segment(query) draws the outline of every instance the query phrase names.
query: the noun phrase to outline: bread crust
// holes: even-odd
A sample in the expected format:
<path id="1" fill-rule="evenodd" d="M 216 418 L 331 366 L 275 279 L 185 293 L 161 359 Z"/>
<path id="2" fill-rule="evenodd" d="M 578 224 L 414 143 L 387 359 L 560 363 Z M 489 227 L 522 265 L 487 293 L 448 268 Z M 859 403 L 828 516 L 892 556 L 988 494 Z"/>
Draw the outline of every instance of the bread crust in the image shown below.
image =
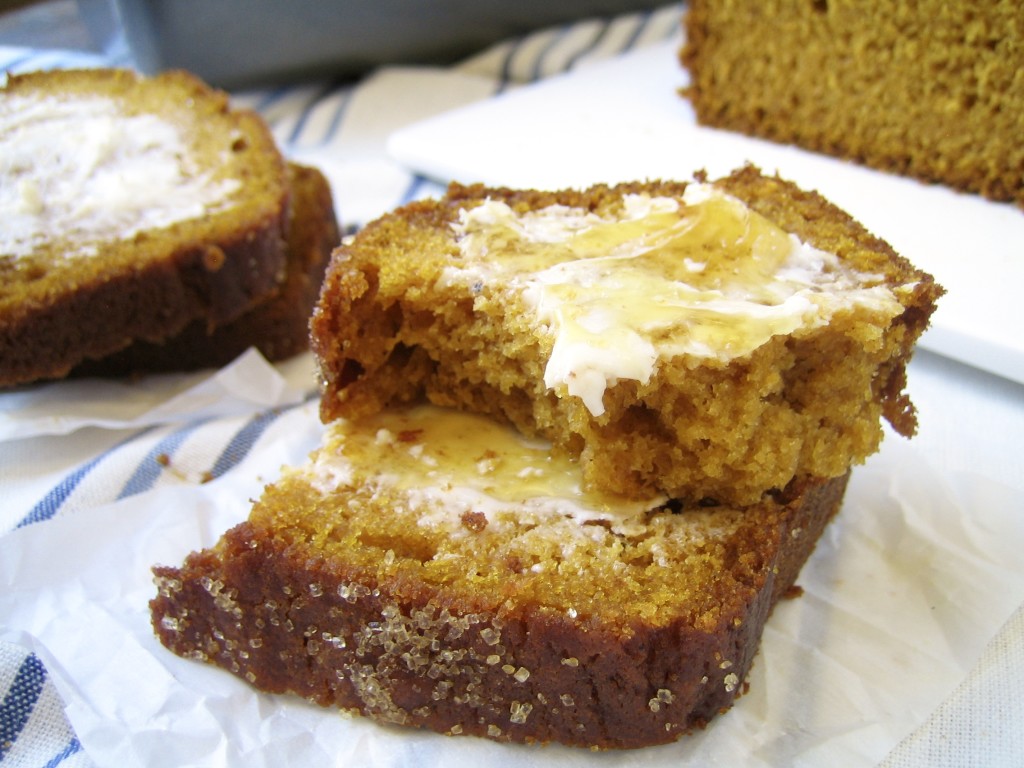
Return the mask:
<path id="1" fill-rule="evenodd" d="M 252 346 L 271 362 L 283 360 L 309 349 L 309 321 L 330 255 L 340 238 L 331 190 L 326 178 L 316 168 L 288 163 L 291 186 L 291 217 L 287 237 L 288 259 L 286 276 L 275 293 L 235 320 L 211 328 L 205 320 L 193 321 L 179 334 L 161 343 L 139 341 L 117 353 L 81 364 L 72 371 L 72 376 L 121 376 L 153 372 L 181 371 L 219 367 L 227 364 Z"/>
<path id="2" fill-rule="evenodd" d="M 226 207 L 123 239 L 115 235 L 94 243 L 95 254 L 68 258 L 63 251 L 79 246 L 72 235 L 53 233 L 49 242 L 26 256 L 0 255 L 6 290 L 0 296 L 0 386 L 11 386 L 40 379 L 64 377 L 78 362 L 111 354 L 138 340 L 158 342 L 181 332 L 191 321 L 217 325 L 233 320 L 277 290 L 284 274 L 289 206 L 288 178 L 284 162 L 264 121 L 254 113 L 230 108 L 226 94 L 212 90 L 191 75 L 174 71 L 148 79 L 123 70 L 81 70 L 11 76 L 0 94 L 0 99 L 33 99 L 41 102 L 95 98 L 108 101 L 123 115 L 154 115 L 178 127 L 196 161 L 211 169 L 212 178 L 237 181 L 240 190 Z"/>
<path id="3" fill-rule="evenodd" d="M 613 599 L 592 611 L 567 611 L 552 588 L 550 600 L 522 601 L 527 575 L 508 572 L 507 580 L 518 585 L 495 592 L 468 591 L 448 583 L 432 583 L 384 562 L 330 554 L 315 542 L 320 533 L 269 527 L 259 508 L 297 501 L 287 489 L 270 487 L 249 521 L 229 531 L 214 548 L 190 555 L 181 568 L 155 567 L 159 594 L 151 603 L 153 626 L 162 643 L 176 654 L 220 666 L 267 692 L 295 694 L 320 705 L 356 712 L 384 722 L 513 742 L 556 742 L 588 748 L 627 749 L 674 741 L 733 705 L 755 656 L 763 627 L 775 604 L 788 591 L 827 523 L 840 507 L 847 476 L 789 491 L 791 495 L 744 509 L 742 520 L 715 540 L 728 555 L 720 570 L 721 582 L 699 598 L 715 604 L 694 617 L 685 597 L 667 609 L 668 618 L 651 623 L 639 616 L 623 617 Z M 395 531 L 395 542 L 377 541 L 377 547 L 398 546 L 409 531 Z M 591 574 L 577 576 L 584 585 Z"/>

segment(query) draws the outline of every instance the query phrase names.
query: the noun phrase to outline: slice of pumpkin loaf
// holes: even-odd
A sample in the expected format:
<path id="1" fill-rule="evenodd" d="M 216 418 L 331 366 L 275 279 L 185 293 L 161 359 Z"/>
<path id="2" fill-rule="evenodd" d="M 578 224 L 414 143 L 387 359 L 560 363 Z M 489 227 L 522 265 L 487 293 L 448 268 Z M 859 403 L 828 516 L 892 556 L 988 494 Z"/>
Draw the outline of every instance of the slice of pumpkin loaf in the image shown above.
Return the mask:
<path id="1" fill-rule="evenodd" d="M 543 437 L 582 463 L 585 486 L 636 497 L 660 492 L 672 498 L 748 504 L 799 479 L 838 477 L 879 447 L 882 415 L 904 436 L 915 432 L 916 418 L 904 390 L 906 365 L 943 289 L 822 197 L 748 167 L 718 181 L 633 183 L 578 191 L 540 192 L 453 185 L 444 199 L 413 203 L 370 224 L 335 253 L 311 327 L 323 379 L 322 418 L 355 417 L 418 398 L 496 417 L 531 435 Z"/>
<path id="2" fill-rule="evenodd" d="M 188 74 L 174 72 L 147 79 L 124 70 L 76 70 L 10 76 L 0 92 L 0 210 L 4 223 L 0 236 L 0 387 L 63 376 L 80 361 L 113 353 L 137 340 L 160 341 L 176 334 L 194 320 L 217 325 L 237 317 L 277 290 L 285 271 L 289 176 L 266 124 L 254 113 L 229 108 L 227 94 L 212 90 Z"/>
<path id="3" fill-rule="evenodd" d="M 180 333 L 162 343 L 136 342 L 127 348 L 99 360 L 87 361 L 73 370 L 72 376 L 117 376 L 148 372 L 189 370 L 224 366 L 251 347 L 256 347 L 269 361 L 279 361 L 309 349 L 309 318 L 318 296 L 325 269 L 332 251 L 340 239 L 331 190 L 326 178 L 315 168 L 289 163 L 291 186 L 290 218 L 287 237 L 288 255 L 285 278 L 275 293 L 235 320 L 211 328 L 205 321 L 193 321 Z"/>
<path id="4" fill-rule="evenodd" d="M 151 603 L 153 625 L 162 643 L 178 655 L 219 665 L 267 692 L 295 694 L 322 705 L 360 713 L 384 722 L 518 742 L 556 742 L 594 748 L 631 748 L 672 741 L 731 706 L 741 689 L 771 608 L 789 588 L 841 500 L 847 477 L 792 486 L 748 507 L 684 505 L 659 496 L 630 500 L 582 490 L 579 465 L 487 418 L 428 405 L 330 424 L 321 447 L 304 466 L 291 468 L 255 502 L 249 520 L 227 532 L 213 548 L 189 555 L 182 567 L 156 567 L 158 595 Z"/>
<path id="5" fill-rule="evenodd" d="M 679 55 L 692 77 L 687 92 L 700 123 L 802 147 L 901 174 L 1024 206 L 1024 76 L 1024 13 L 1018 0 L 991 0 L 981 3 L 911 0 L 869 4 L 838 0 L 691 0 L 685 15 L 686 41 Z"/>

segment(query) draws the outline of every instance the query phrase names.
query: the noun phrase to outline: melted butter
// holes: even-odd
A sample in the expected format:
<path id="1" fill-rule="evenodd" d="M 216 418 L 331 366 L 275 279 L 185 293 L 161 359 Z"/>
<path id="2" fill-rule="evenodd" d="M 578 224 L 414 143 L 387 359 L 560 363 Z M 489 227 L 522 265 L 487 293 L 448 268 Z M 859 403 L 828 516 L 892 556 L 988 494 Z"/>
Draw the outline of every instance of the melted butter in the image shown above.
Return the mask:
<path id="1" fill-rule="evenodd" d="M 237 180 L 216 181 L 195 166 L 183 136 L 173 124 L 154 115 L 126 115 L 113 100 L 100 97 L 41 98 L 12 96 L 0 101 L 0 216 L 5 224 L 0 230 L 0 254 L 26 257 L 56 237 L 64 237 L 69 244 L 64 253 L 70 257 L 95 255 L 98 241 L 115 238 L 128 239 L 143 230 L 166 227 L 184 220 L 198 218 L 226 204 L 240 186 Z"/>
<path id="2" fill-rule="evenodd" d="M 420 506 L 432 513 L 423 519 L 458 524 L 462 511 L 483 512 L 491 521 L 498 513 L 526 507 L 575 519 L 580 523 L 603 519 L 624 527 L 642 523 L 642 514 L 666 501 L 662 498 L 638 501 L 598 492 L 581 490 L 581 475 L 578 465 L 561 454 L 552 453 L 547 443 L 528 440 L 514 430 L 479 416 L 426 405 L 408 410 L 382 412 L 355 423 L 340 421 L 330 427 L 323 447 L 313 462 L 312 484 L 323 494 L 344 486 L 386 487 L 404 494 L 413 506 Z"/>
<path id="3" fill-rule="evenodd" d="M 689 355 L 727 360 L 748 354 L 775 336 L 821 326 L 839 309 L 863 306 L 891 318 L 902 309 L 890 290 L 875 276 L 859 274 L 844 266 L 836 256 L 808 246 L 740 202 L 706 185 L 690 185 L 683 200 L 627 195 L 621 215 L 609 218 L 560 206 L 518 215 L 504 204 L 491 201 L 464 212 L 455 229 L 463 259 L 458 272 L 477 283 L 492 278 L 519 288 L 540 321 L 554 332 L 553 350 L 545 372 L 546 386 L 580 397 L 595 416 L 603 413 L 603 392 L 621 378 L 648 382 L 660 358 Z"/>

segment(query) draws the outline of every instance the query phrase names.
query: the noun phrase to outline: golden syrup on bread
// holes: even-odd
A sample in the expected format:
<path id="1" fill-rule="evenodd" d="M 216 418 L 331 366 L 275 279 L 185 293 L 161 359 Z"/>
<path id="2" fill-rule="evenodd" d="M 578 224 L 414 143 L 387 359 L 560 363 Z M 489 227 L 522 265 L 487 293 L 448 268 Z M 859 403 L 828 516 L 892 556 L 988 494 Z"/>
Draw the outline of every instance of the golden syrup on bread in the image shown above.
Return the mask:
<path id="1" fill-rule="evenodd" d="M 541 508 L 582 523 L 599 519 L 622 523 L 666 502 L 663 497 L 631 501 L 611 494 L 581 490 L 581 468 L 566 456 L 553 451 L 547 442 L 527 439 L 513 429 L 482 416 L 426 405 L 409 409 L 385 411 L 355 422 L 339 422 L 330 426 L 325 445 L 313 462 L 312 484 L 324 494 L 344 485 L 385 487 L 405 494 L 412 504 L 428 507 L 450 520 L 455 512 L 478 511 L 491 518 L 498 509 Z"/>
<path id="2" fill-rule="evenodd" d="M 625 195 L 621 212 L 610 216 L 557 205 L 521 214 L 493 199 L 463 212 L 454 228 L 463 260 L 446 277 L 517 289 L 526 305 L 536 313 L 539 326 L 549 327 L 555 337 L 545 373 L 546 386 L 581 398 L 594 416 L 603 413 L 602 393 L 622 378 L 648 382 L 660 359 L 685 355 L 726 361 L 747 355 L 775 336 L 799 333 L 828 323 L 835 312 L 860 306 L 892 318 L 902 307 L 879 276 L 858 274 L 833 255 L 809 246 L 737 200 L 708 185 L 690 185 L 682 199 Z"/>

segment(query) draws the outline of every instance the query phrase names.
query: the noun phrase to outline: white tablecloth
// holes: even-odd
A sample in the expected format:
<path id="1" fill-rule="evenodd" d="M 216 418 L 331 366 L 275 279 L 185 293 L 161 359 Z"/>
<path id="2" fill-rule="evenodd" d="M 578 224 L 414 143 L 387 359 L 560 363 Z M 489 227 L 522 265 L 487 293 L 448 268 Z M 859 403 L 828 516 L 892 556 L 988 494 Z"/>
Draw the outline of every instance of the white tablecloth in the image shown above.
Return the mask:
<path id="1" fill-rule="evenodd" d="M 136 525 L 139 505 L 190 504 L 199 485 L 205 500 L 242 507 L 286 463 L 299 459 L 318 439 L 312 366 L 308 354 L 275 368 L 251 353 L 221 372 L 157 378 L 132 384 L 78 382 L 50 384 L 0 396 L 0 531 L 0 661 L 0 761 L 19 766 L 151 765 L 161 762 L 159 753 L 148 753 L 122 734 L 139 730 L 137 713 L 122 713 L 130 729 L 105 728 L 100 720 L 119 719 L 117 702 L 100 702 L 78 665 L 65 664 L 62 648 L 76 638 L 76 621 L 103 622 L 104 612 L 80 605 L 38 578 L 74 585 L 79 564 L 101 549 L 112 572 L 133 556 L 94 528 L 102 522 L 113 532 Z M 441 192 L 441 183 L 411 173 L 388 156 L 385 142 L 392 131 L 429 116 L 677 35 L 682 8 L 675 4 L 659 12 L 593 20 L 501 43 L 451 68 L 384 68 L 353 84 L 316 83 L 232 94 L 236 102 L 262 112 L 288 156 L 320 167 L 332 182 L 339 215 L 348 232 L 404 201 Z M 921 413 L 921 430 L 907 455 L 898 438 L 889 436 L 883 463 L 865 468 L 865 479 L 925 469 L 956 493 L 964 515 L 1004 526 L 988 535 L 1024 543 L 1024 519 L 1017 516 L 1024 491 L 1024 470 L 1019 443 L 1024 434 L 1024 387 L 924 351 L 912 363 L 909 389 Z M 906 728 L 864 736 L 873 746 L 857 756 L 846 747 L 847 763 L 897 766 L 1024 765 L 1024 565 L 999 560 L 1004 588 L 985 615 L 985 627 L 949 643 L 968 655 L 962 672 L 928 687 L 927 675 L 918 678 L 927 695 L 907 697 L 927 710 L 905 718 Z M 702 764 L 702 753 L 692 745 L 679 751 L 601 755 L 553 750 L 527 756 L 576 763 L 639 765 L 653 759 Z M 0 64 L 11 71 L 111 63 L 91 55 L 0 48 Z M 816 732 L 778 736 L 802 739 L 801 764 L 839 764 L 823 759 L 835 734 L 822 727 Z M 336 714 L 301 711 L 290 735 L 298 746 L 334 724 Z M 352 750 L 364 765 L 416 765 L 419 748 L 404 747 L 398 753 Z M 200 511 L 188 511 L 195 547 L 220 533 Z M 55 557 L 47 542 L 72 540 L 92 553 L 63 549 L 58 562 L 32 560 Z M 200 748 L 193 762 L 213 765 L 232 757 L 222 750 L 203 755 Z M 82 655 L 114 658 L 126 648 L 81 648 Z M 969 611 L 972 595 L 945 595 L 945 603 Z M 237 716 L 272 720 L 272 713 L 259 708 Z M 767 750 L 751 763 L 779 764 Z M 375 725 L 353 724 L 360 740 Z M 724 718 L 742 718 L 740 705 Z M 340 753 L 326 764 L 347 764 Z M 488 763 L 496 753 L 475 751 Z M 276 707 L 262 698 L 257 707 Z M 60 625 L 62 640 L 50 634 Z"/>

